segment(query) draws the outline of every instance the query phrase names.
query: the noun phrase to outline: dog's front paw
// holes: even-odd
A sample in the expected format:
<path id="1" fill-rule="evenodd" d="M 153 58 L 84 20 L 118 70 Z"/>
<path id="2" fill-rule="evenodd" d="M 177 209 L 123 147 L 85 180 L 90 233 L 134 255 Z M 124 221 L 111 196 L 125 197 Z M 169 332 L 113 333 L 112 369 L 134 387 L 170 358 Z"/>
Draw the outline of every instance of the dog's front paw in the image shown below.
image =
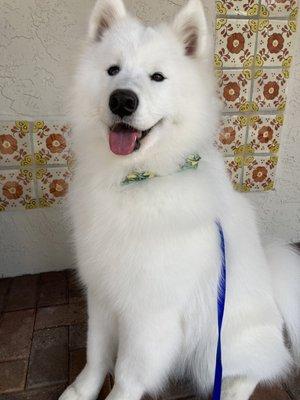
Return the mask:
<path id="1" fill-rule="evenodd" d="M 59 400 L 79 400 L 81 397 L 79 393 L 78 393 L 73 385 L 72 385 L 68 387 L 59 398 Z"/>
<path id="2" fill-rule="evenodd" d="M 59 398 L 58 400 L 94 400 L 95 396 L 93 395 L 89 396 L 88 394 L 84 394 L 79 391 L 75 386 L 76 385 L 70 385 L 63 393 Z"/>

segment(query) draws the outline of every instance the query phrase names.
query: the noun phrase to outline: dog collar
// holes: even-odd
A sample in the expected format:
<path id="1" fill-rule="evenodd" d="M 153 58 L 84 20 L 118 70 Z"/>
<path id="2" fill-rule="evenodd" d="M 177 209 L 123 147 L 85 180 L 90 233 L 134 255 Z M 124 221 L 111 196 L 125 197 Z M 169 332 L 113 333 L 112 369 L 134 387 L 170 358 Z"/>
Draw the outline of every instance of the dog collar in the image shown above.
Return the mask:
<path id="1" fill-rule="evenodd" d="M 139 182 L 150 179 L 155 178 L 160 176 L 150 171 L 132 171 L 126 176 L 122 182 L 122 185 L 127 185 L 132 183 Z M 185 163 L 179 166 L 179 168 L 177 172 L 181 172 L 185 170 L 192 169 L 197 169 L 201 158 L 198 153 L 195 153 L 190 155 L 185 159 Z"/>

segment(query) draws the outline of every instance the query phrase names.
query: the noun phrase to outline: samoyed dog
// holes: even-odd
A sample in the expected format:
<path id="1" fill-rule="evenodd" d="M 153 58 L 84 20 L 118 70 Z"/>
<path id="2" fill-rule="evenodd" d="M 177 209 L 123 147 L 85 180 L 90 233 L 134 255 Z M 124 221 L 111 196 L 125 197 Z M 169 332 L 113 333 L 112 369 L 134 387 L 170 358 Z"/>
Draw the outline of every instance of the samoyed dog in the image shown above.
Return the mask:
<path id="1" fill-rule="evenodd" d="M 285 377 L 296 363 L 300 352 L 300 256 L 286 246 L 274 246 L 264 249 L 260 241 L 253 211 L 245 198 L 233 190 L 225 170 L 224 163 L 214 144 L 219 120 L 219 110 L 212 63 L 213 41 L 200 0 L 190 0 L 170 24 L 147 27 L 128 14 L 121 0 L 98 0 L 91 16 L 87 44 L 79 65 L 74 85 L 73 104 L 74 143 L 77 165 L 69 206 L 72 218 L 80 277 L 87 287 L 89 320 L 88 333 L 87 364 L 76 380 L 61 396 L 60 400 L 91 400 L 96 398 L 107 373 L 112 372 L 116 381 L 108 400 L 139 400 L 144 393 L 157 394 L 171 375 L 191 374 L 200 395 L 209 395 L 213 388 L 218 334 L 218 290 L 222 259 L 218 222 L 223 228 L 226 250 L 227 288 L 222 340 L 223 375 L 222 400 L 248 400 L 259 382 L 271 383 Z M 286 326 L 293 346 L 286 348 L 283 332 Z"/>

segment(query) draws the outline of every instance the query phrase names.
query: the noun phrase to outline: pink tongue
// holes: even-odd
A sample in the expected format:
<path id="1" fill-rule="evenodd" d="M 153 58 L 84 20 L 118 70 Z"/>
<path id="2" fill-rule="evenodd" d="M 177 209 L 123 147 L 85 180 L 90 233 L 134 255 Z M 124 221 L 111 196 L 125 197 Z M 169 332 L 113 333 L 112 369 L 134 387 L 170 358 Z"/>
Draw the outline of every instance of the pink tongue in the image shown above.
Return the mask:
<path id="1" fill-rule="evenodd" d="M 117 155 L 126 155 L 130 154 L 134 151 L 137 139 L 138 139 L 138 132 L 134 131 L 121 131 L 117 132 L 111 131 L 109 134 L 109 142 L 110 148 L 113 153 Z"/>

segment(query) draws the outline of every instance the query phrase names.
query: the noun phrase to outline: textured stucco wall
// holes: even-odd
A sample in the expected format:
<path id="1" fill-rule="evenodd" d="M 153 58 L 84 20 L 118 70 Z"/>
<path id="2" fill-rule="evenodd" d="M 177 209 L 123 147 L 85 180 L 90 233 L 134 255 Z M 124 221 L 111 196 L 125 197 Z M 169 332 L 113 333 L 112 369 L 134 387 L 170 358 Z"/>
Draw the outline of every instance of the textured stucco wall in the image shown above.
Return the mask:
<path id="1" fill-rule="evenodd" d="M 86 27 L 86 21 L 94 0 L 1 0 L 0 5 L 0 115 L 1 119 L 48 117 L 62 119 L 65 114 L 63 105 L 67 96 L 69 84 L 78 51 L 80 48 Z M 62 209 L 36 210 L 24 212 L 8 212 L 0 214 L 0 275 L 11 275 L 71 267 L 74 259 L 69 242 L 67 225 L 62 218 Z M 276 192 L 247 194 L 258 208 L 259 219 L 263 232 L 289 240 L 300 240 L 300 171 L 299 167 L 300 157 L 300 29 L 298 35 L 298 52 L 292 79 L 290 83 L 290 98 L 283 138 L 282 152 Z M 127 5 L 140 17 L 148 23 L 170 18 L 186 0 L 126 0 Z M 211 12 L 215 6 L 213 0 L 207 0 L 207 7 Z"/>

